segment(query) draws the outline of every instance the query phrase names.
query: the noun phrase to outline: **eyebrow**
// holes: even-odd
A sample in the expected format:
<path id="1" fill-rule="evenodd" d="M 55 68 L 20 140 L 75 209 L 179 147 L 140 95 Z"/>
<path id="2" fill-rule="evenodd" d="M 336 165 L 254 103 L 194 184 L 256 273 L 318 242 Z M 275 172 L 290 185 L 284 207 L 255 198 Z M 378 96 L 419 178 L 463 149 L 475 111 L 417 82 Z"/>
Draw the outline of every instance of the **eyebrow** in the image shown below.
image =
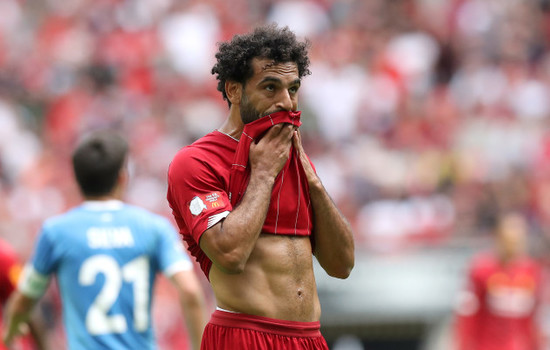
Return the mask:
<path id="1" fill-rule="evenodd" d="M 281 79 L 275 77 L 269 76 L 268 76 L 264 78 L 257 84 L 259 85 L 263 84 L 267 82 L 271 82 L 275 83 L 282 84 L 282 83 Z M 291 87 L 292 85 L 296 85 L 300 86 L 301 85 L 301 81 L 300 79 L 296 79 L 290 83 Z"/>

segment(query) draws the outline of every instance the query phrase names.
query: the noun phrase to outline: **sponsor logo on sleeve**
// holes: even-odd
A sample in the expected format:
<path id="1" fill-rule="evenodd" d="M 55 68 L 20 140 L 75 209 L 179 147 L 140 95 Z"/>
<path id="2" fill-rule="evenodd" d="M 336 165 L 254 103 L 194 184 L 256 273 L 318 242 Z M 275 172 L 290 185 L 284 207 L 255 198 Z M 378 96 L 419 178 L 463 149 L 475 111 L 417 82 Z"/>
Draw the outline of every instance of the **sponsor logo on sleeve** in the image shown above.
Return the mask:
<path id="1" fill-rule="evenodd" d="M 191 213 L 195 216 L 199 215 L 204 211 L 224 207 L 225 205 L 222 195 L 218 192 L 213 192 L 208 194 L 194 197 L 189 204 L 189 208 Z"/>
<path id="2" fill-rule="evenodd" d="M 222 204 L 221 194 L 220 196 L 219 192 L 213 192 L 205 197 L 206 202 L 210 204 L 211 208 L 215 208 L 220 207 L 223 203 Z"/>

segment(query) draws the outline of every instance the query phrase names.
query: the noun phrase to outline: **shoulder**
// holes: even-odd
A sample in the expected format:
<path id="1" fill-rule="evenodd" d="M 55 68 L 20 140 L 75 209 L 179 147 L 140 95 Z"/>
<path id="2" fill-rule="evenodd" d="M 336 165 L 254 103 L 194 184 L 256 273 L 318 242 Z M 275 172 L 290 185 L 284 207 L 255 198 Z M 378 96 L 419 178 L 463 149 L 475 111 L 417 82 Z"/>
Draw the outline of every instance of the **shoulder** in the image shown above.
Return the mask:
<path id="1" fill-rule="evenodd" d="M 532 257 L 528 256 L 525 257 L 525 258 L 520 261 L 520 267 L 522 267 L 527 270 L 529 270 L 535 273 L 541 273 L 543 267 L 542 266 L 541 262 Z"/>
<path id="2" fill-rule="evenodd" d="M 162 225 L 169 224 L 168 219 L 161 215 L 142 207 L 126 203 L 124 205 L 124 209 L 127 215 L 131 216 L 131 217 L 142 225 L 147 225 L 147 223 L 150 225 Z"/>
<path id="3" fill-rule="evenodd" d="M 193 159 L 201 159 L 202 156 L 211 154 L 222 153 L 227 150 L 236 149 L 236 142 L 230 140 L 223 134 L 217 131 L 214 131 L 200 138 L 191 144 L 180 149 L 173 159 L 172 163 L 182 161 Z M 231 147 L 232 143 L 235 143 L 234 147 Z"/>
<path id="4" fill-rule="evenodd" d="M 75 223 L 80 222 L 81 218 L 80 214 L 81 212 L 80 207 L 75 207 L 62 214 L 55 215 L 51 217 L 46 219 L 42 224 L 42 230 L 43 234 L 47 233 L 51 234 L 65 227 L 71 227 Z"/>
<path id="5" fill-rule="evenodd" d="M 178 151 L 170 164 L 168 171 L 168 178 L 169 186 L 175 178 L 179 181 L 188 177 L 193 178 L 208 178 L 213 175 L 218 176 L 230 167 L 238 143 L 220 132 L 214 131 Z"/>
<path id="6" fill-rule="evenodd" d="M 477 254 L 472 258 L 470 266 L 470 270 L 475 274 L 482 274 L 489 271 L 494 270 L 498 265 L 498 261 L 495 255 L 491 252 L 482 252 Z"/>

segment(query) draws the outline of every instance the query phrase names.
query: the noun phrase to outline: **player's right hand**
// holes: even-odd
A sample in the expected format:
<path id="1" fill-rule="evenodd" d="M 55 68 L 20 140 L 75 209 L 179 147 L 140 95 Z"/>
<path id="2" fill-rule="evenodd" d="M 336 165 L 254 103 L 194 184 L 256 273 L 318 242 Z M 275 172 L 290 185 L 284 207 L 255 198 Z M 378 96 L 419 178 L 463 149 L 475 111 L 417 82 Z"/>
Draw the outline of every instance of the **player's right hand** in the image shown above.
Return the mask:
<path id="1" fill-rule="evenodd" d="M 249 154 L 249 160 L 252 172 L 260 172 L 275 178 L 283 167 L 288 159 L 293 136 L 296 126 L 286 123 L 281 123 L 271 127 L 259 141 L 251 144 Z"/>
<path id="2" fill-rule="evenodd" d="M 5 346 L 9 349 L 11 349 L 13 345 L 14 340 L 18 337 L 23 335 L 27 335 L 29 332 L 29 328 L 27 324 L 28 323 L 20 323 L 16 328 L 16 330 L 10 333 L 7 326 L 4 330 L 4 332 L 2 335 L 2 339 Z"/>

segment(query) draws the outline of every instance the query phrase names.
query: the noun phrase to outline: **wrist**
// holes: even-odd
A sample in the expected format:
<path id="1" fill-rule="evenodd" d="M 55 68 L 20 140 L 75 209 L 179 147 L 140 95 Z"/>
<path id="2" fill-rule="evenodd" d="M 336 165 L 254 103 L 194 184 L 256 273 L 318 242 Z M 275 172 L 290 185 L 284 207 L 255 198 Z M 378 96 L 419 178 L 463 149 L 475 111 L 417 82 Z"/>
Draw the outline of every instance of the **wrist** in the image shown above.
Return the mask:
<path id="1" fill-rule="evenodd" d="M 325 189 L 321 181 L 318 176 L 316 176 L 312 178 L 308 178 L 308 182 L 309 192 L 312 193 L 316 193 L 325 191 Z"/>
<path id="2" fill-rule="evenodd" d="M 250 175 L 251 179 L 256 178 L 267 181 L 271 180 L 274 181 L 277 175 L 278 174 L 274 173 L 274 170 L 269 167 L 263 166 L 252 166 L 250 171 Z"/>
<path id="3" fill-rule="evenodd" d="M 275 181 L 276 175 L 274 175 L 268 172 L 269 171 L 252 170 L 250 174 L 250 183 L 255 182 L 259 184 L 264 184 L 268 186 L 272 187 Z"/>

